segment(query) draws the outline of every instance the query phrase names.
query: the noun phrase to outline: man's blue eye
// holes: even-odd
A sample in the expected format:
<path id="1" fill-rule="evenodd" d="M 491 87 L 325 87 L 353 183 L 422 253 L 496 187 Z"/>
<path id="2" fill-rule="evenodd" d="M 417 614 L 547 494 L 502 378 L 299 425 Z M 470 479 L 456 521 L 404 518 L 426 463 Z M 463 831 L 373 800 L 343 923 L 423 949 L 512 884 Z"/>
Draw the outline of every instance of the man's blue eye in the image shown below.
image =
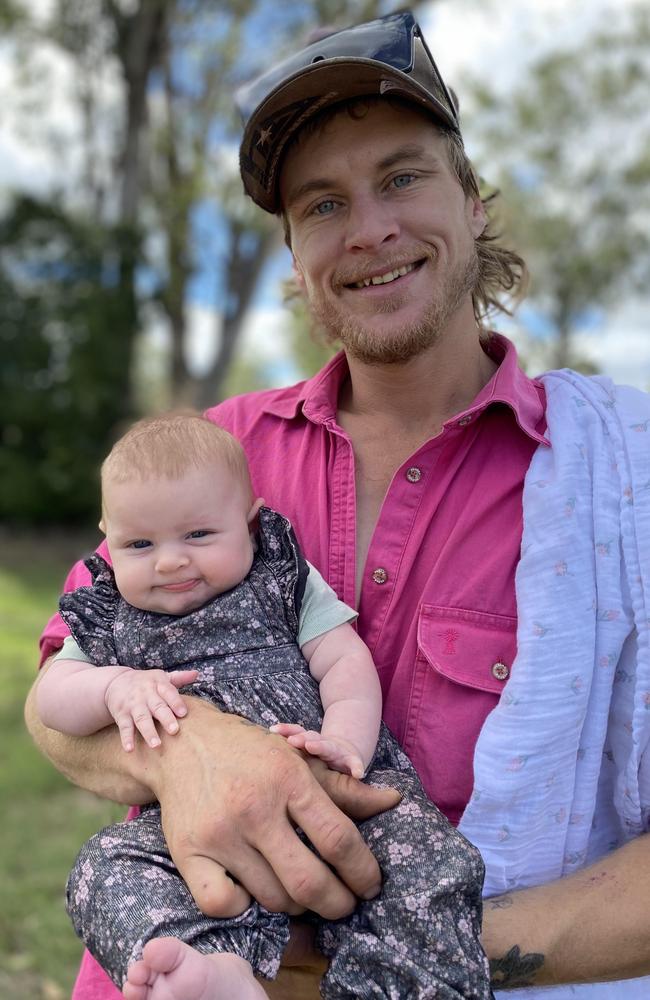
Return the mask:
<path id="1" fill-rule="evenodd" d="M 407 186 L 410 184 L 413 178 L 413 175 L 407 174 L 402 174 L 404 175 L 399 175 L 394 178 L 393 181 L 395 187 L 400 188 Z"/>
<path id="2" fill-rule="evenodd" d="M 144 539 L 140 539 L 130 543 L 130 547 L 137 549 L 143 549 L 151 545 L 150 541 Z"/>
<path id="3" fill-rule="evenodd" d="M 322 215 L 329 214 L 333 210 L 334 204 L 333 200 L 329 199 L 321 202 L 315 207 L 315 213 Z"/>

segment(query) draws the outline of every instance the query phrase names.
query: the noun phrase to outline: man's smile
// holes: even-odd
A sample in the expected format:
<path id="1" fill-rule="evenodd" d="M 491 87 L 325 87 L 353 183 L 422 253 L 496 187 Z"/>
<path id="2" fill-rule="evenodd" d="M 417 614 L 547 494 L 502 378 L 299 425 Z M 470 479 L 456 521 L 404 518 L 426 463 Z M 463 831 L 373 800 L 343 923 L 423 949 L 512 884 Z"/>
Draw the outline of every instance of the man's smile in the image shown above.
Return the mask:
<path id="1" fill-rule="evenodd" d="M 353 282 L 346 283 L 345 287 L 351 289 L 359 289 L 391 283 L 421 267 L 423 260 L 419 260 L 383 272 L 373 274 Z"/>

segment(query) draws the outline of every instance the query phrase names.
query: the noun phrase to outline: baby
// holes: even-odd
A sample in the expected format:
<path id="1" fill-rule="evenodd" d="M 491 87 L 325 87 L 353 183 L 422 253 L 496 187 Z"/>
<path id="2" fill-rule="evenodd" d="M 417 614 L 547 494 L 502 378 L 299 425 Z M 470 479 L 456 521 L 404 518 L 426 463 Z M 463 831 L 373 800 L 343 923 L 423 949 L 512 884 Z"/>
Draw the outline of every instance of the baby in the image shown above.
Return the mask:
<path id="1" fill-rule="evenodd" d="M 331 961 L 321 985 L 322 997 L 490 998 L 488 966 L 479 941 L 483 868 L 479 854 L 428 800 L 410 763 L 381 722 L 381 691 L 370 652 L 350 624 L 357 614 L 339 601 L 314 567 L 305 562 L 289 523 L 254 497 L 244 451 L 229 433 L 197 414 L 181 414 L 140 421 L 114 447 L 102 466 L 102 521 L 113 569 L 97 554 L 87 561 L 93 584 L 61 597 L 60 611 L 73 633 L 38 686 L 38 708 L 45 725 L 73 735 L 86 735 L 116 722 L 125 752 L 132 751 L 138 732 L 153 751 L 161 743 L 156 724 L 174 735 L 186 710 L 180 688 L 287 738 L 293 746 L 323 759 L 330 767 L 399 790 L 403 798 L 395 809 L 359 824 L 381 867 L 384 881 L 380 896 L 359 903 L 352 916 L 335 922 L 318 919 L 317 944 Z M 289 918 L 254 903 L 239 917 L 217 919 L 201 912 L 171 860 L 163 835 L 159 805 L 151 804 L 134 820 L 106 828 L 84 845 L 67 883 L 68 909 L 78 934 L 129 1000 L 253 1000 L 267 995 L 255 977 L 275 978 L 289 933 Z"/>

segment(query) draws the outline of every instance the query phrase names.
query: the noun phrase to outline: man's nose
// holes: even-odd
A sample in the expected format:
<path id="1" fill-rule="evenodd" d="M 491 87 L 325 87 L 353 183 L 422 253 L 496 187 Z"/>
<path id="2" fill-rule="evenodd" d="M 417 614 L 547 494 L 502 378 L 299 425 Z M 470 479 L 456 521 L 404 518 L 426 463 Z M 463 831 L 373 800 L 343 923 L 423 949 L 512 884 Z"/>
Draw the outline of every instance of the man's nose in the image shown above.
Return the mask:
<path id="1" fill-rule="evenodd" d="M 349 206 L 346 231 L 346 249 L 367 251 L 374 250 L 395 239 L 399 233 L 399 226 L 393 210 L 379 198 L 370 196 L 362 198 L 358 198 Z"/>
<path id="2" fill-rule="evenodd" d="M 189 558 L 182 548 L 177 546 L 163 546 L 159 551 L 157 555 L 155 567 L 156 571 L 163 573 L 169 573 L 188 564 Z"/>

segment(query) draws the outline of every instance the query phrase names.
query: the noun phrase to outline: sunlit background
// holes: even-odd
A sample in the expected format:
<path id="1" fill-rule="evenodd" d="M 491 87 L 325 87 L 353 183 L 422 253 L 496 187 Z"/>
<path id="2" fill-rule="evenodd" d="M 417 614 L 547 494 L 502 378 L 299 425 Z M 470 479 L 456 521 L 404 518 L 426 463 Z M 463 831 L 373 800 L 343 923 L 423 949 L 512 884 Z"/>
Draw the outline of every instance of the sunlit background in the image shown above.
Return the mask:
<path id="1" fill-rule="evenodd" d="M 317 370 L 328 350 L 310 339 L 304 311 L 284 307 L 282 287 L 292 268 L 277 225 L 243 198 L 237 170 L 238 122 L 232 99 L 235 88 L 320 25 L 353 23 L 398 9 L 397 3 L 276 0 L 0 0 L 0 687 L 0 798 L 6 803 L 0 831 L 0 997 L 60 1000 L 68 996 L 79 952 L 61 905 L 66 872 L 83 837 L 122 811 L 73 790 L 36 755 L 22 729 L 21 705 L 36 665 L 36 637 L 55 605 L 67 564 L 97 541 L 97 467 L 116 431 L 140 414 L 181 404 L 203 407 L 235 392 L 292 382 Z M 458 95 L 466 145 L 488 190 L 501 189 L 501 229 L 528 261 L 532 276 L 529 297 L 512 319 L 498 319 L 499 328 L 514 338 L 529 373 L 567 364 L 649 390 L 650 159 L 650 5 L 640 0 L 440 0 L 412 5 L 444 77 Z"/>
<path id="2" fill-rule="evenodd" d="M 5 0 L 0 6 L 5 28 L 0 46 L 0 191 L 0 255 L 3 436 L 0 465 L 16 482 L 0 505 L 0 515 L 26 522 L 87 519 L 97 498 L 89 473 L 117 426 L 139 413 L 185 403 L 202 407 L 234 392 L 287 383 L 311 373 L 326 355 L 310 341 L 304 314 L 283 306 L 282 286 L 292 267 L 277 224 L 243 198 L 237 170 L 238 117 L 232 102 L 235 88 L 319 24 L 343 24 L 395 10 L 398 4 L 372 2 L 222 3 L 147 0 Z M 441 0 L 413 5 L 441 70 L 459 97 L 465 140 L 487 188 L 502 190 L 501 228 L 530 264 L 530 294 L 512 320 L 495 319 L 495 325 L 514 338 L 530 373 L 568 364 L 647 389 L 650 385 L 648 302 L 650 215 L 650 11 L 647 0 L 516 0 Z"/>

